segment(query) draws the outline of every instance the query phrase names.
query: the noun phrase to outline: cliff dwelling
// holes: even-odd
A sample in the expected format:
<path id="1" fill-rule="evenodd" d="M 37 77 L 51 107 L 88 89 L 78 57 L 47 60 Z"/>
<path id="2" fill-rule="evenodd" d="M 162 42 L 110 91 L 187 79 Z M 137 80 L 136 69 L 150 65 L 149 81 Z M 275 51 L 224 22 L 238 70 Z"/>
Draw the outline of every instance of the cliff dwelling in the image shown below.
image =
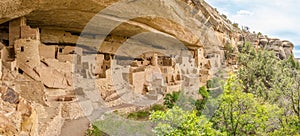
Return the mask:
<path id="1" fill-rule="evenodd" d="M 42 93 L 34 103 L 41 104 L 37 110 L 43 110 L 47 111 L 51 109 L 62 110 L 61 112 L 53 112 L 49 115 L 41 118 L 49 119 L 53 122 L 58 122 L 63 119 L 75 119 L 93 111 L 93 109 L 99 108 L 92 103 L 99 103 L 98 98 L 105 100 L 103 104 L 116 110 L 126 112 L 130 112 L 140 108 L 147 107 L 162 100 L 166 94 L 189 88 L 191 94 L 195 95 L 197 90 L 201 84 L 205 84 L 211 75 L 210 70 L 211 61 L 222 61 L 205 58 L 205 52 L 203 47 L 188 50 L 192 55 L 188 57 L 177 55 L 169 56 L 155 51 L 145 52 L 138 57 L 134 58 L 127 56 L 127 61 L 117 58 L 115 53 L 121 43 L 127 40 L 128 36 L 109 35 L 104 42 L 105 45 L 97 51 L 93 48 L 76 43 L 79 36 L 70 32 L 60 30 L 40 28 L 35 28 L 27 24 L 29 22 L 25 17 L 21 17 L 8 22 L 1 26 L 1 35 L 6 35 L 1 38 L 1 58 L 4 69 L 2 78 L 5 85 L 13 85 L 16 90 L 25 91 L 29 86 L 40 89 L 32 94 L 25 95 L 32 98 L 37 93 Z M 80 112 L 74 112 L 74 110 L 80 110 L 80 103 L 85 103 L 89 107 L 88 111 Z M 150 102 L 143 105 L 135 105 L 135 103 L 146 100 Z M 86 80 L 82 85 L 79 80 Z M 97 95 L 93 100 L 92 95 Z M 19 82 L 13 82 L 16 78 Z M 128 104 L 133 106 L 121 106 Z M 91 40 L 96 37 L 92 35 Z M 45 125 L 50 122 L 43 122 Z"/>
<path id="2" fill-rule="evenodd" d="M 217 77 L 227 78 L 229 72 L 238 68 L 235 54 L 236 50 L 232 50 L 230 58 L 225 58 L 226 50 L 225 45 L 232 45 L 235 49 L 238 45 L 245 44 L 245 40 L 251 41 L 256 48 L 264 48 L 275 51 L 279 59 L 290 57 L 294 45 L 290 42 L 241 32 L 232 26 L 228 21 L 223 19 L 216 10 L 203 1 L 197 3 L 190 1 L 158 2 L 150 2 L 134 1 L 123 4 L 121 8 L 114 4 L 119 0 L 88 0 L 83 2 L 74 0 L 66 1 L 49 0 L 35 1 L 21 1 L 0 5 L 0 74 L 1 78 L 0 97 L 0 132 L 2 123 L 8 129 L 7 133 L 13 135 L 23 135 L 44 136 L 65 134 L 71 131 L 62 131 L 67 124 L 79 120 L 79 124 L 86 130 L 90 121 L 103 114 L 116 112 L 125 114 L 149 108 L 155 104 L 162 104 L 166 95 L 174 92 L 183 91 L 186 95 L 202 100 L 202 96 L 198 93 L 200 86 L 206 86 L 208 81 Z M 74 128 L 74 134 L 81 130 Z M 138 4 L 137 8 L 129 4 Z M 178 12 L 173 12 L 173 9 L 178 9 Z M 98 14 L 102 9 L 104 13 Z M 112 5 L 112 9 L 106 8 Z"/>

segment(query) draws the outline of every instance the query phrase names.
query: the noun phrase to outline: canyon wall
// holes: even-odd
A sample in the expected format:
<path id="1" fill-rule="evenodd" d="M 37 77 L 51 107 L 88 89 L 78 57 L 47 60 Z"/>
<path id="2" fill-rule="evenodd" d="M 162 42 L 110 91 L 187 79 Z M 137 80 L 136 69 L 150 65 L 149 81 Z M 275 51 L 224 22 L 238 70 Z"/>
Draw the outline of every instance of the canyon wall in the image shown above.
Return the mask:
<path id="1" fill-rule="evenodd" d="M 226 46 L 229 45 L 235 48 L 249 40 L 256 48 L 262 48 L 275 51 L 279 59 L 284 59 L 293 54 L 293 44 L 287 41 L 251 33 L 233 26 L 230 21 L 219 14 L 217 10 L 202 0 L 154 0 L 150 2 L 146 0 L 87 0 L 83 1 L 71 0 L 2 0 L 0 4 L 0 28 L 1 72 L 0 111 L 0 135 L 59 135 L 65 120 L 71 120 L 91 115 L 97 108 L 101 108 L 100 101 L 113 110 L 129 112 L 141 109 L 148 106 L 134 106 L 123 101 L 133 102 L 140 101 L 146 98 L 158 103 L 167 92 L 171 92 L 183 86 L 191 86 L 195 84 L 205 85 L 208 80 L 216 76 L 215 74 L 221 69 L 231 70 L 236 65 L 235 58 L 226 58 Z M 119 56 L 126 58 L 135 58 L 134 62 L 130 64 L 130 68 L 121 66 L 113 59 Z M 119 82 L 120 78 L 116 78 L 112 75 L 115 69 L 129 70 L 128 74 L 120 72 L 128 83 Z M 172 57 L 181 54 L 185 49 L 192 58 L 181 57 L 177 58 L 181 64 L 172 63 Z M 128 92 L 124 86 L 131 88 L 134 92 Z M 111 80 L 117 80 L 118 85 Z M 147 55 L 149 50 L 154 51 Z M 156 95 L 158 91 L 162 95 Z M 94 65 L 95 61 L 100 63 Z M 82 81 L 77 79 L 87 79 Z M 186 82 L 181 82 L 186 78 Z"/>

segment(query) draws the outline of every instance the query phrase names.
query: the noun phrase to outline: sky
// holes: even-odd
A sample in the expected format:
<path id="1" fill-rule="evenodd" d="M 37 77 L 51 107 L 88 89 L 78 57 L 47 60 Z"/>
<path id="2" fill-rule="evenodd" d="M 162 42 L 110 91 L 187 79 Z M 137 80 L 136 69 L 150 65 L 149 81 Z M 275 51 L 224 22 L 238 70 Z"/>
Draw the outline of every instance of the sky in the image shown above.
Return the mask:
<path id="1" fill-rule="evenodd" d="M 294 52 L 296 58 L 300 58 L 300 0 L 204 0 L 208 3 L 217 9 L 221 14 L 225 14 L 231 21 L 239 24 L 239 26 L 245 26 L 249 27 L 251 32 L 254 31 L 257 33 L 259 32 L 270 37 L 279 38 L 283 40 L 289 40 L 295 45 Z"/>

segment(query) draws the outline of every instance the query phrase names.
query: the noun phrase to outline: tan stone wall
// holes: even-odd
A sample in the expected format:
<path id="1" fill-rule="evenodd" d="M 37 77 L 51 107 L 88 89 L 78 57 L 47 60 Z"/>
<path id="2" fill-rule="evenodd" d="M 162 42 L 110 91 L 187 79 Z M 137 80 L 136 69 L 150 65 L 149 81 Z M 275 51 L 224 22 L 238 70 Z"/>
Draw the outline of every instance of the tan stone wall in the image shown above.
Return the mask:
<path id="1" fill-rule="evenodd" d="M 15 71 L 16 69 L 16 64 L 17 66 L 16 61 L 3 61 L 2 65 L 3 63 L 3 67 L 4 66 L 10 70 L 8 71 Z"/>
<path id="2" fill-rule="evenodd" d="M 31 28 L 31 27 L 26 25 L 26 18 L 24 17 L 20 17 L 22 18 L 15 19 L 9 22 L 9 45 L 10 47 L 14 46 L 16 40 L 20 39 L 27 39 L 27 38 L 35 40 L 40 40 L 40 36 L 39 29 L 37 28 Z"/>
<path id="3" fill-rule="evenodd" d="M 25 26 L 26 25 L 26 21 L 25 18 L 21 17 L 22 18 L 15 19 L 9 22 L 9 46 L 13 47 L 15 40 L 17 40 L 21 38 L 21 26 Z"/>
<path id="4" fill-rule="evenodd" d="M 40 36 L 39 29 L 37 28 L 30 28 L 30 26 L 28 26 L 24 25 L 26 26 L 21 26 L 21 38 L 23 39 L 28 38 L 36 40 L 40 40 Z"/>
<path id="5" fill-rule="evenodd" d="M 173 68 L 168 66 L 165 66 L 161 67 L 162 74 L 165 82 L 168 83 L 174 82 L 173 77 L 177 76 L 176 75 L 176 74 Z"/>
<path id="6" fill-rule="evenodd" d="M 152 82 L 154 80 L 154 76 L 162 76 L 161 71 L 159 68 L 160 67 L 147 67 L 145 70 L 145 78 L 146 82 Z"/>
<path id="7" fill-rule="evenodd" d="M 2 59 L 2 61 L 7 61 L 7 57 L 8 57 L 8 52 L 7 52 L 7 49 L 4 47 L 0 50 L 0 58 Z M 1 43 L 0 43 L 1 44 Z M 4 45 L 3 46 L 4 46 Z"/>
<path id="8" fill-rule="evenodd" d="M 71 43 L 73 44 L 77 42 L 78 36 L 74 35 L 71 34 L 71 33 L 59 30 L 46 29 L 42 29 L 41 32 L 41 42 L 46 43 L 56 43 L 54 44 L 61 43 Z"/>
<path id="9" fill-rule="evenodd" d="M 181 84 L 176 84 L 178 85 L 167 86 L 166 89 L 166 93 L 170 93 L 178 91 L 182 90 L 181 89 Z"/>
<path id="10" fill-rule="evenodd" d="M 0 57 L 0 79 L 2 79 L 2 59 Z M 0 83 L 2 82 L 1 80 Z"/>
<path id="11" fill-rule="evenodd" d="M 142 94 L 143 92 L 145 80 L 145 72 L 143 71 L 141 72 L 139 72 L 131 73 L 132 78 L 132 82 L 133 88 L 135 93 Z"/>
<path id="12" fill-rule="evenodd" d="M 27 65 L 32 68 L 33 68 L 39 65 L 40 64 L 40 60 L 39 49 L 40 41 L 36 40 L 28 39 L 20 39 L 15 41 L 15 51 L 17 63 L 17 66 L 20 63 L 26 64 Z"/>
<path id="13" fill-rule="evenodd" d="M 0 40 L 9 40 L 9 33 L 5 32 L 4 32 L 0 30 Z M 0 44 L 1 44 L 1 43 L 0 42 Z"/>
<path id="14" fill-rule="evenodd" d="M 69 54 L 67 55 L 59 55 L 58 54 L 57 59 L 62 62 L 67 62 L 67 61 L 72 63 L 76 62 L 77 56 L 76 54 Z"/>
<path id="15" fill-rule="evenodd" d="M 94 74 L 98 74 L 102 76 L 103 76 L 104 73 L 105 75 L 103 68 L 104 55 L 102 54 L 97 54 L 96 56 L 96 60 L 94 65 L 94 69 L 93 67 L 92 71 Z"/>
<path id="16" fill-rule="evenodd" d="M 56 50 L 57 46 L 49 46 L 42 44 L 40 44 L 39 49 L 39 54 L 41 59 L 46 58 L 50 58 L 54 59 L 55 57 Z"/>
<path id="17" fill-rule="evenodd" d="M 195 50 L 195 57 L 194 55 L 196 66 L 199 68 L 203 68 L 206 62 L 206 58 L 204 56 L 204 49 L 201 47 Z"/>
<path id="18" fill-rule="evenodd" d="M 83 49 L 79 47 L 74 46 L 70 46 L 64 45 L 66 46 L 58 46 L 58 49 L 57 54 L 60 55 L 64 55 L 75 54 L 82 55 L 83 51 Z"/>

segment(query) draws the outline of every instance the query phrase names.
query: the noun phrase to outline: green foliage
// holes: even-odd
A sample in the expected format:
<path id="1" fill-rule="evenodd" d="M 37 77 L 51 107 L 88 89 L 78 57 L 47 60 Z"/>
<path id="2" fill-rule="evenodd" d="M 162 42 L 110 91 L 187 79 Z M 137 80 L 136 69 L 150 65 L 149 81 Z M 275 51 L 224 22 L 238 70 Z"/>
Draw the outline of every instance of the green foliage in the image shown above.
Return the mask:
<path id="1" fill-rule="evenodd" d="M 259 49 L 255 49 L 250 42 L 245 42 L 245 44 L 238 47 L 239 52 L 238 59 L 238 64 L 241 66 L 236 75 L 229 78 L 224 86 L 224 93 L 220 96 L 218 100 L 220 104 L 217 110 L 213 116 L 210 122 L 201 114 L 206 107 L 210 97 L 215 94 L 210 92 L 204 87 L 199 88 L 199 93 L 204 99 L 194 101 L 195 106 L 195 110 L 191 112 L 183 110 L 173 105 L 179 96 L 170 93 L 165 101 L 167 107 L 174 107 L 164 112 L 160 111 L 152 113 L 150 117 L 151 121 L 155 122 L 156 126 L 153 130 L 156 135 L 231 135 L 295 135 L 300 134 L 300 82 L 299 63 L 291 56 L 285 60 L 281 60 L 275 56 L 275 52 Z M 219 79 L 215 78 L 207 82 L 208 89 L 217 89 L 223 84 Z M 216 104 L 216 101 L 211 102 Z"/>
<path id="2" fill-rule="evenodd" d="M 212 88 L 221 87 L 222 85 L 222 80 L 219 79 L 221 78 L 212 78 L 212 79 L 207 81 L 207 85 L 206 83 L 208 89 Z"/>
<path id="3" fill-rule="evenodd" d="M 150 112 L 148 111 L 136 111 L 138 112 L 133 112 L 128 115 L 127 118 L 137 120 L 147 120 L 149 118 Z"/>
<path id="4" fill-rule="evenodd" d="M 257 35 L 260 36 L 263 34 L 260 32 L 259 31 Z"/>
<path id="5" fill-rule="evenodd" d="M 153 130 L 154 134 L 158 136 L 208 136 L 225 135 L 212 128 L 212 123 L 211 123 L 203 116 L 197 116 L 195 111 L 185 111 L 176 106 L 173 107 L 173 108 L 166 111 L 167 112 L 157 111 L 152 113 L 150 117 L 150 120 L 156 124 L 156 125 Z"/>
<path id="6" fill-rule="evenodd" d="M 93 125 L 92 124 L 92 128 L 89 128 L 87 131 L 87 135 L 90 136 L 102 136 L 103 134 L 104 133 L 100 131 L 97 126 Z"/>
<path id="7" fill-rule="evenodd" d="M 290 66 L 290 68 L 299 70 L 300 69 L 300 65 L 298 61 L 294 59 L 294 56 L 292 55 L 290 55 L 288 59 L 286 61 L 286 65 Z"/>
<path id="8" fill-rule="evenodd" d="M 256 51 L 253 47 L 252 43 L 248 41 L 245 41 L 245 43 L 241 45 L 238 45 L 238 51 L 240 52 L 239 55 L 239 59 L 242 59 L 240 58 L 241 56 L 242 55 L 248 55 L 244 57 L 248 59 L 251 59 L 255 56 L 256 52 Z"/>
<path id="9" fill-rule="evenodd" d="M 224 94 L 220 99 L 221 103 L 212 120 L 215 128 L 227 133 L 229 135 L 266 135 L 271 132 L 278 127 L 273 125 L 279 122 L 277 118 L 281 111 L 276 105 L 272 105 L 267 103 L 264 103 L 261 99 L 257 98 L 252 94 L 243 92 L 243 87 L 237 79 L 234 76 L 229 79 L 225 85 L 224 90 Z"/>
<path id="10" fill-rule="evenodd" d="M 209 97 L 209 93 L 205 86 L 201 86 L 203 87 L 200 87 L 198 93 L 204 98 L 208 98 Z"/>
<path id="11" fill-rule="evenodd" d="M 299 136 L 300 132 L 300 125 L 299 120 L 297 116 L 286 116 L 282 115 L 280 118 L 282 127 L 281 127 L 273 132 L 274 133 L 270 133 L 270 135 L 275 136 L 281 136 L 292 135 L 297 136 L 295 135 Z"/>
<path id="12" fill-rule="evenodd" d="M 239 28 L 239 27 L 238 23 L 234 23 L 232 24 L 235 28 Z"/>
<path id="13" fill-rule="evenodd" d="M 285 60 L 280 60 L 272 51 L 262 50 L 261 49 L 255 50 L 251 44 L 247 43 L 241 48 L 239 56 L 239 63 L 241 67 L 237 74 L 238 79 L 241 80 L 242 87 L 244 92 L 248 93 L 252 93 L 256 98 L 262 98 L 266 103 L 275 104 L 283 109 L 283 114 L 279 117 L 281 121 L 277 125 L 281 127 L 279 132 L 278 128 L 277 132 L 284 133 L 296 132 L 300 133 L 300 127 L 294 124 L 300 124 L 300 96 L 299 98 L 300 90 L 300 80 L 299 65 L 292 56 Z M 294 132 L 294 128 L 298 128 Z M 295 120 L 294 116 L 298 117 Z M 284 120 L 281 118 L 285 118 Z"/>
<path id="14" fill-rule="evenodd" d="M 275 81 L 280 73 L 279 68 L 279 61 L 277 57 L 275 56 L 273 52 L 268 51 L 264 50 L 260 50 L 256 51 L 253 47 L 254 46 L 247 44 L 244 48 L 239 55 L 239 63 L 241 67 L 238 72 L 238 78 L 243 81 L 243 86 L 245 87 L 244 91 L 258 95 L 264 98 L 265 99 L 272 99 L 276 92 L 275 88 L 273 87 L 277 85 Z"/>
<path id="15" fill-rule="evenodd" d="M 175 92 L 166 94 L 166 96 L 164 98 L 164 105 L 168 108 L 172 108 L 175 104 L 176 102 L 179 98 L 179 96 L 181 92 L 179 91 L 180 92 Z"/>
<path id="16" fill-rule="evenodd" d="M 227 60 L 232 58 L 234 54 L 234 50 L 235 51 L 233 46 L 230 44 L 226 44 L 224 47 L 225 59 L 227 59 Z"/>
<path id="17" fill-rule="evenodd" d="M 202 99 L 201 100 L 197 100 L 194 102 L 195 108 L 197 112 L 197 114 L 199 117 L 202 113 L 203 108 L 204 109 L 209 97 L 209 93 L 205 86 L 201 86 L 203 87 L 200 87 L 198 92 L 202 97 Z"/>
<path id="18" fill-rule="evenodd" d="M 152 131 L 151 130 L 153 124 L 151 122 L 147 121 L 139 121 L 127 119 L 115 114 L 102 114 L 100 119 L 93 123 L 96 127 L 102 131 L 103 135 L 109 135 L 116 136 L 122 135 L 126 136 L 139 135 L 153 135 Z"/>
<path id="19" fill-rule="evenodd" d="M 224 14 L 220 15 L 225 19 L 227 19 L 227 16 Z"/>
<path id="20" fill-rule="evenodd" d="M 149 108 L 151 109 L 144 110 L 133 112 L 128 114 L 127 118 L 129 119 L 138 120 L 148 120 L 149 118 L 150 112 L 153 111 L 165 111 L 166 109 L 164 105 L 154 104 L 154 105 Z"/>
<path id="21" fill-rule="evenodd" d="M 166 109 L 167 108 L 163 105 L 157 104 L 155 104 L 150 107 L 150 111 L 165 111 Z"/>

